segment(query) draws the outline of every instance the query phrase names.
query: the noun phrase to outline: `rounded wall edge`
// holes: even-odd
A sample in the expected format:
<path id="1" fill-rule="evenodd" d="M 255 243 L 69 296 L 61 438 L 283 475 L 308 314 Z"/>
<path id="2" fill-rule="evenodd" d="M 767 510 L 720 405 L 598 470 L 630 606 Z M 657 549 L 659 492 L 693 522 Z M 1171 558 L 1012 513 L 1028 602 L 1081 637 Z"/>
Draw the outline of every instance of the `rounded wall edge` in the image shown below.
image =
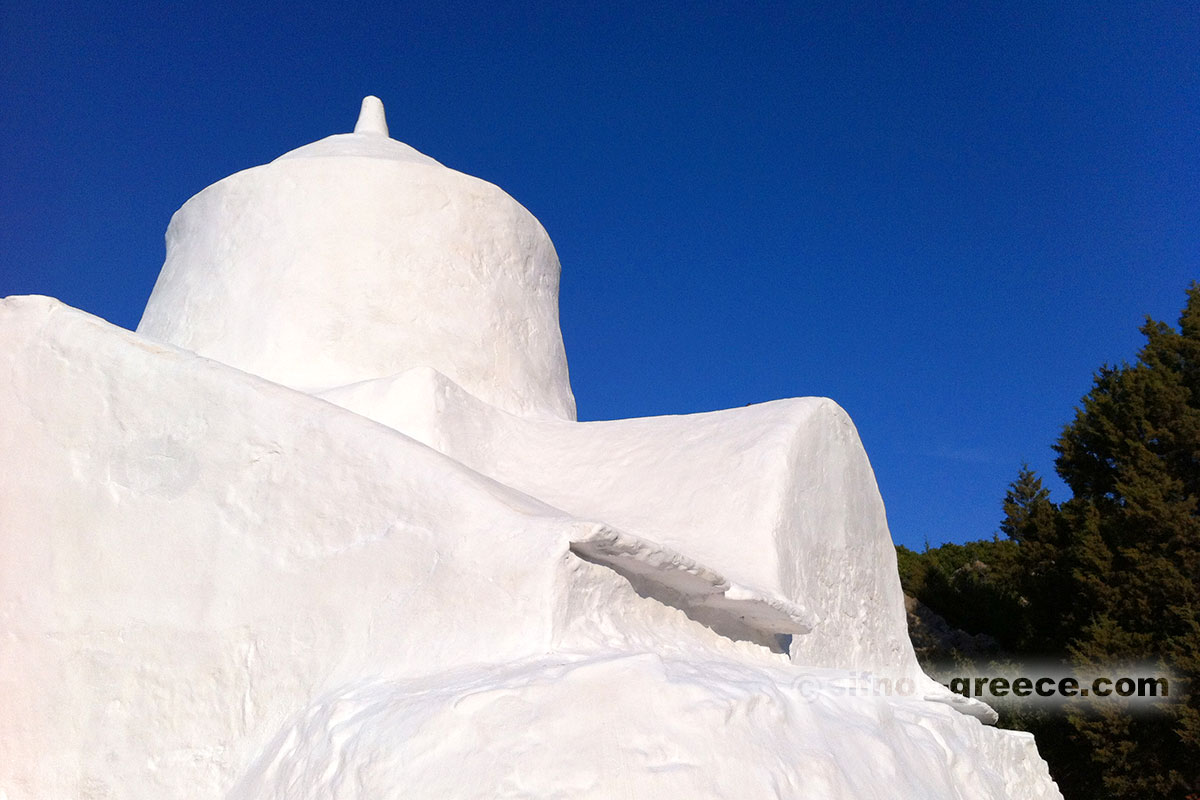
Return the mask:
<path id="1" fill-rule="evenodd" d="M 558 316 L 559 261 L 549 236 L 529 211 L 493 184 L 443 167 L 361 158 L 313 158 L 280 161 L 236 173 L 193 196 L 173 217 L 167 233 L 167 256 L 137 331 L 300 390 L 319 390 L 426 366 L 440 370 L 489 403 L 521 416 L 576 419 Z"/>

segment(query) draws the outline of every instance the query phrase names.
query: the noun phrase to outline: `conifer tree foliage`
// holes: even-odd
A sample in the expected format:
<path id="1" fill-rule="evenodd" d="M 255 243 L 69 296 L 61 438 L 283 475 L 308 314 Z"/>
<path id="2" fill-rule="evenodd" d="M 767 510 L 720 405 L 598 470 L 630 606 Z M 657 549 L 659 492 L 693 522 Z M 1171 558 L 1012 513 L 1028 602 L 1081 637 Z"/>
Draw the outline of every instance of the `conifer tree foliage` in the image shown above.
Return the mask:
<path id="1" fill-rule="evenodd" d="M 1070 499 L 1056 505 L 1039 477 L 1025 465 L 1004 498 L 1004 539 L 945 546 L 921 554 L 901 552 L 901 576 L 907 590 L 967 633 L 990 635 L 1000 650 L 987 658 L 1020 662 L 1057 661 L 1091 674 L 1119 673 L 1123 665 L 1140 664 L 1172 675 L 1171 703 L 1135 714 L 1116 700 L 1078 706 L 1068 715 L 1027 708 L 1000 723 L 1032 731 L 1067 800 L 1167 798 L 1200 798 L 1200 285 L 1192 284 L 1177 328 L 1150 320 L 1140 329 L 1147 340 L 1134 363 L 1102 368 L 1055 446 L 1057 471 L 1072 492 Z M 980 564 L 985 587 L 964 578 L 967 553 Z M 1004 609 L 1002 621 L 970 610 L 987 602 Z"/>
<path id="2" fill-rule="evenodd" d="M 1187 695 L 1153 715 L 1132 716 L 1110 708 L 1100 715 L 1076 715 L 1070 720 L 1081 738 L 1093 748 L 1093 760 L 1107 795 L 1116 798 L 1184 796 L 1200 791 L 1200 701 L 1192 689 L 1200 675 L 1200 285 L 1192 284 L 1178 330 L 1150 319 L 1141 329 L 1147 340 L 1135 363 L 1100 370 L 1090 392 L 1056 444 L 1056 469 L 1074 495 L 1058 510 L 1059 546 L 1069 570 L 1058 590 L 1069 589 L 1071 624 L 1079 626 L 1067 640 L 1072 663 L 1085 667 L 1136 661 L 1161 663 L 1179 678 L 1171 693 Z"/>
<path id="3" fill-rule="evenodd" d="M 1071 545 L 1071 531 L 1058 507 L 1051 502 L 1049 490 L 1044 487 L 1042 481 L 1027 465 L 1023 465 L 1016 480 L 1010 485 L 1003 506 L 1005 517 L 999 528 L 1018 545 L 1011 580 L 1013 589 L 1020 598 L 1019 633 L 1009 643 L 1010 647 L 1024 656 L 1058 657 L 1065 654 L 1064 645 L 1080 627 L 1080 618 L 1087 610 L 1080 607 L 1075 593 L 1064 591 L 1071 583 L 1076 566 Z"/>

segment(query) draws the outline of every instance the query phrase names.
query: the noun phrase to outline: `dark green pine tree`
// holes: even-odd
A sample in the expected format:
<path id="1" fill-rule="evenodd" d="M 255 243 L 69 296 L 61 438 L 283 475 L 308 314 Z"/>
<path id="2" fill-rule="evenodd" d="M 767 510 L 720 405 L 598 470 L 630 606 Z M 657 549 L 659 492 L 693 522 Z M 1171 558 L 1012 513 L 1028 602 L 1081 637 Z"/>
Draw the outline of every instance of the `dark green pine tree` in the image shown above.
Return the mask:
<path id="1" fill-rule="evenodd" d="M 1154 663 L 1178 676 L 1170 691 L 1179 700 L 1153 713 L 1134 714 L 1108 703 L 1099 711 L 1071 715 L 1074 743 L 1087 747 L 1099 791 L 1092 796 L 1113 798 L 1184 797 L 1200 791 L 1200 694 L 1191 690 L 1200 676 L 1200 285 L 1192 284 L 1178 330 L 1150 320 L 1141 329 L 1147 340 L 1135 363 L 1101 369 L 1090 392 L 1056 444 L 1058 470 L 1074 497 L 1055 508 L 1030 472 L 1024 469 L 1007 497 L 1005 532 L 1020 543 L 1021 593 L 1027 601 L 1029 644 L 1034 652 L 1065 651 L 1079 668 L 1108 669 L 1123 662 Z"/>
<path id="2" fill-rule="evenodd" d="M 1074 532 L 1068 517 L 1049 498 L 1049 491 L 1028 465 L 1024 465 L 1006 493 L 1001 531 L 1018 544 L 1010 579 L 1012 588 L 1018 597 L 1018 635 L 1009 648 L 1019 660 L 1069 667 L 1070 661 L 1069 645 L 1090 612 L 1080 580 L 1081 572 Z M 1092 763 L 1092 747 L 1079 733 L 1071 721 L 1062 714 L 1031 706 L 1007 717 L 1003 724 L 1035 733 L 1041 755 L 1048 761 L 1051 773 L 1067 800 L 1091 800 L 1104 797 L 1102 780 Z"/>
<path id="3" fill-rule="evenodd" d="M 1057 506 L 1050 501 L 1049 493 L 1038 476 L 1027 465 L 1023 465 L 1016 480 L 1011 484 L 1004 501 L 1005 518 L 1000 525 L 1001 531 L 1018 544 L 1013 582 L 1021 607 L 1019 633 L 1011 647 L 1026 656 L 1038 656 L 1054 659 L 1066 659 L 1066 644 L 1079 625 L 1079 616 L 1086 611 L 1074 584 L 1076 568 L 1072 534 Z"/>

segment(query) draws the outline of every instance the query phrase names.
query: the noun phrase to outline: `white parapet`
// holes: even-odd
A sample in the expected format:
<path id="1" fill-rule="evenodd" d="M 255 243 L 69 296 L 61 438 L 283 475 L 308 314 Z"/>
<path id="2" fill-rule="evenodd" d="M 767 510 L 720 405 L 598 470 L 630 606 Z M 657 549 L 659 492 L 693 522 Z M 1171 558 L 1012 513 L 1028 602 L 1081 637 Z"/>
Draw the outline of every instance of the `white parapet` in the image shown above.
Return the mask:
<path id="1" fill-rule="evenodd" d="M 6 463 L 0 481 L 0 791 L 9 800 L 86 797 L 128 800 L 218 798 L 289 716 L 324 691 L 368 675 L 422 674 L 460 664 L 524 658 L 549 647 L 556 594 L 576 522 L 531 498 L 487 480 L 417 442 L 309 396 L 120 329 L 47 298 L 11 298 L 0 303 L 0 442 Z"/>
<path id="2" fill-rule="evenodd" d="M 825 398 L 802 398 L 702 414 L 581 423 L 522 419 L 486 404 L 434 370 L 419 369 L 394 377 L 339 388 L 323 394 L 326 399 L 404 432 L 491 477 L 574 514 L 600 520 L 718 569 L 728 580 L 804 610 L 811 620 L 811 633 L 791 641 L 791 656 L 799 664 L 921 677 L 908 634 L 894 550 L 871 467 L 852 422 L 839 406 Z"/>

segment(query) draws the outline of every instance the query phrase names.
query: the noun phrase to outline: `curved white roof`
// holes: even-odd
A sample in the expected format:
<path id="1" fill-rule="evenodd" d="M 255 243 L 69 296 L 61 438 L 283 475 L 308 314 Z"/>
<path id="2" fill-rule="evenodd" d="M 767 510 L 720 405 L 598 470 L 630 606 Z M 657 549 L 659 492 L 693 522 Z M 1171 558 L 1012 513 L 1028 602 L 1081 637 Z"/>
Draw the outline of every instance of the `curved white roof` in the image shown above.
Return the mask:
<path id="1" fill-rule="evenodd" d="M 269 163 L 227 177 L 194 196 L 174 215 L 167 233 L 167 258 L 138 328 L 139 332 L 294 388 L 312 391 L 395 375 L 417 367 L 435 368 L 481 399 L 517 415 L 575 419 L 575 408 L 558 319 L 559 262 L 550 239 L 532 214 L 497 186 L 453 170 L 390 137 L 381 101 L 367 97 L 353 133 L 335 135 L 296 149 Z"/>
<path id="2" fill-rule="evenodd" d="M 278 157 L 275 161 L 296 158 L 360 157 L 439 166 L 443 165 L 406 144 L 390 138 L 383 105 L 379 99 L 369 95 L 363 101 L 359 118 L 353 133 L 333 135 L 300 147 Z"/>

